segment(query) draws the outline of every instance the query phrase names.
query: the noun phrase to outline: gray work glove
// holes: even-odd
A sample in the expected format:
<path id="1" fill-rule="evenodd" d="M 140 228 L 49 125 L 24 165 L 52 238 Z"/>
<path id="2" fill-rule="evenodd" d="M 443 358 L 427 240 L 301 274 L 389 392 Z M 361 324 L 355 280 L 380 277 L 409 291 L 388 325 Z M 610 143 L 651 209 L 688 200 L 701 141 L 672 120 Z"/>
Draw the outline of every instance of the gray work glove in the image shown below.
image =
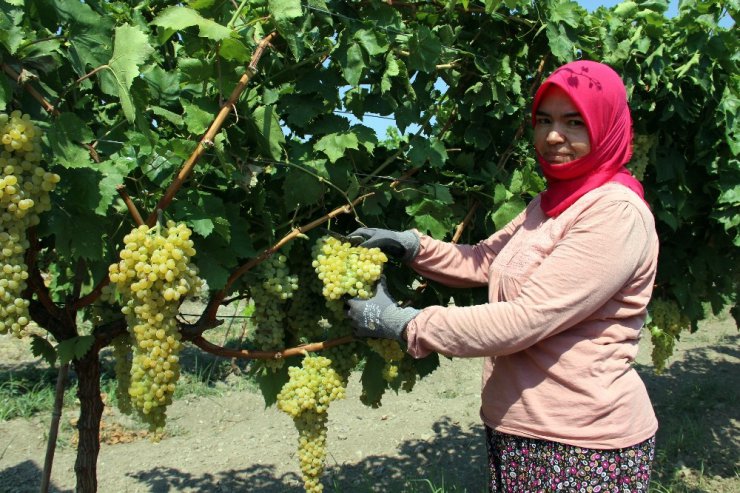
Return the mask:
<path id="1" fill-rule="evenodd" d="M 377 286 L 375 295 L 369 299 L 353 298 L 347 301 L 347 315 L 354 329 L 354 336 L 361 337 L 380 338 L 396 340 L 403 342 L 401 335 L 407 324 L 419 314 L 420 310 L 408 307 L 402 308 L 397 305 L 396 301 L 392 299 L 388 292 L 385 277 L 382 276 Z"/>
<path id="2" fill-rule="evenodd" d="M 378 248 L 385 253 L 406 262 L 413 260 L 418 253 L 420 246 L 420 241 L 418 236 L 413 230 L 407 230 L 401 232 L 377 228 L 360 228 L 346 236 L 353 237 L 358 236 L 366 239 L 360 246 L 367 248 Z"/>

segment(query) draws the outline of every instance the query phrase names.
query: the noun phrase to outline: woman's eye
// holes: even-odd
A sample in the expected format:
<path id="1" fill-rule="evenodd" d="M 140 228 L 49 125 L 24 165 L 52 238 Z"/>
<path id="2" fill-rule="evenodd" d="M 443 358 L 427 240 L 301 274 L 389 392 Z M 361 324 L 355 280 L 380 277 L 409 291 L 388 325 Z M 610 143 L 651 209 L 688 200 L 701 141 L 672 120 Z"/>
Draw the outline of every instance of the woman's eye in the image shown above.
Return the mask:
<path id="1" fill-rule="evenodd" d="M 538 117 L 536 120 L 536 124 L 545 124 L 550 123 L 550 122 L 549 118 L 542 117 Z"/>
<path id="2" fill-rule="evenodd" d="M 569 123 L 570 126 L 574 126 L 575 127 L 584 125 L 584 122 L 579 120 L 570 120 Z"/>

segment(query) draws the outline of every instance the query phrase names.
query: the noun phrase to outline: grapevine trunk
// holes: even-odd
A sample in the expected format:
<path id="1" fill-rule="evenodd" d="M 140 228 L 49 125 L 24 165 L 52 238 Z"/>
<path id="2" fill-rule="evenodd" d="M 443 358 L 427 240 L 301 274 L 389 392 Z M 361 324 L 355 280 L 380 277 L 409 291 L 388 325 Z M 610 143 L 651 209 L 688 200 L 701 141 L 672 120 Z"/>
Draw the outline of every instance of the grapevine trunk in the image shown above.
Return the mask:
<path id="1" fill-rule="evenodd" d="M 81 406 L 78 424 L 79 440 L 75 469 L 77 484 L 76 493 L 93 493 L 97 491 L 97 477 L 96 464 L 100 448 L 99 431 L 102 414 L 104 407 L 100 392 L 100 371 L 99 350 L 93 348 L 82 358 L 75 360 L 74 366 L 78 379 L 78 396 Z"/>

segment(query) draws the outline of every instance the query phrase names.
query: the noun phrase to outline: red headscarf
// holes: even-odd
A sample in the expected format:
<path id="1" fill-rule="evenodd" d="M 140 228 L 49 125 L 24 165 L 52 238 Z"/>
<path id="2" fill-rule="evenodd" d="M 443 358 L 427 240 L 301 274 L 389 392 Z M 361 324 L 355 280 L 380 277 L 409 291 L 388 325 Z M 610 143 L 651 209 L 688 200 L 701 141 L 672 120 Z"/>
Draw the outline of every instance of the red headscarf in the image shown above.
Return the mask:
<path id="1" fill-rule="evenodd" d="M 617 73 L 606 65 L 591 61 L 575 61 L 562 66 L 552 73 L 539 88 L 535 96 L 532 109 L 533 126 L 536 122 L 535 114 L 544 95 L 551 86 L 557 86 L 566 92 L 584 120 L 589 133 L 591 151 L 587 155 L 563 164 L 550 164 L 537 152 L 537 157 L 547 181 L 548 187 L 541 195 L 541 206 L 546 215 L 552 217 L 558 215 L 589 191 L 611 181 L 623 184 L 644 198 L 643 187 L 624 166 L 630 160 L 632 153 L 632 123 L 625 86 Z"/>

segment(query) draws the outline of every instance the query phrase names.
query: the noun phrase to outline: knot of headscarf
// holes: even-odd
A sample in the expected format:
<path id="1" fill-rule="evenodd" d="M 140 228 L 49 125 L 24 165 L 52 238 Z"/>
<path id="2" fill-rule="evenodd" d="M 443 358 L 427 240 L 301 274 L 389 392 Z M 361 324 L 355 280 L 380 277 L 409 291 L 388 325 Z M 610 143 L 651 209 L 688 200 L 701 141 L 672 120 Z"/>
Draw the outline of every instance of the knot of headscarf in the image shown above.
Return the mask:
<path id="1" fill-rule="evenodd" d="M 551 86 L 557 86 L 566 92 L 584 120 L 588 130 L 591 150 L 587 155 L 566 163 L 558 164 L 547 163 L 538 152 L 537 157 L 547 181 L 547 188 L 541 195 L 541 206 L 545 214 L 551 217 L 558 215 L 586 193 L 610 181 L 621 183 L 644 198 L 643 187 L 624 166 L 632 156 L 632 123 L 625 86 L 617 73 L 606 65 L 591 61 L 575 61 L 562 66 L 552 73 L 539 88 L 534 98 L 532 110 L 532 123 L 536 124 L 536 112 L 543 97 Z"/>

